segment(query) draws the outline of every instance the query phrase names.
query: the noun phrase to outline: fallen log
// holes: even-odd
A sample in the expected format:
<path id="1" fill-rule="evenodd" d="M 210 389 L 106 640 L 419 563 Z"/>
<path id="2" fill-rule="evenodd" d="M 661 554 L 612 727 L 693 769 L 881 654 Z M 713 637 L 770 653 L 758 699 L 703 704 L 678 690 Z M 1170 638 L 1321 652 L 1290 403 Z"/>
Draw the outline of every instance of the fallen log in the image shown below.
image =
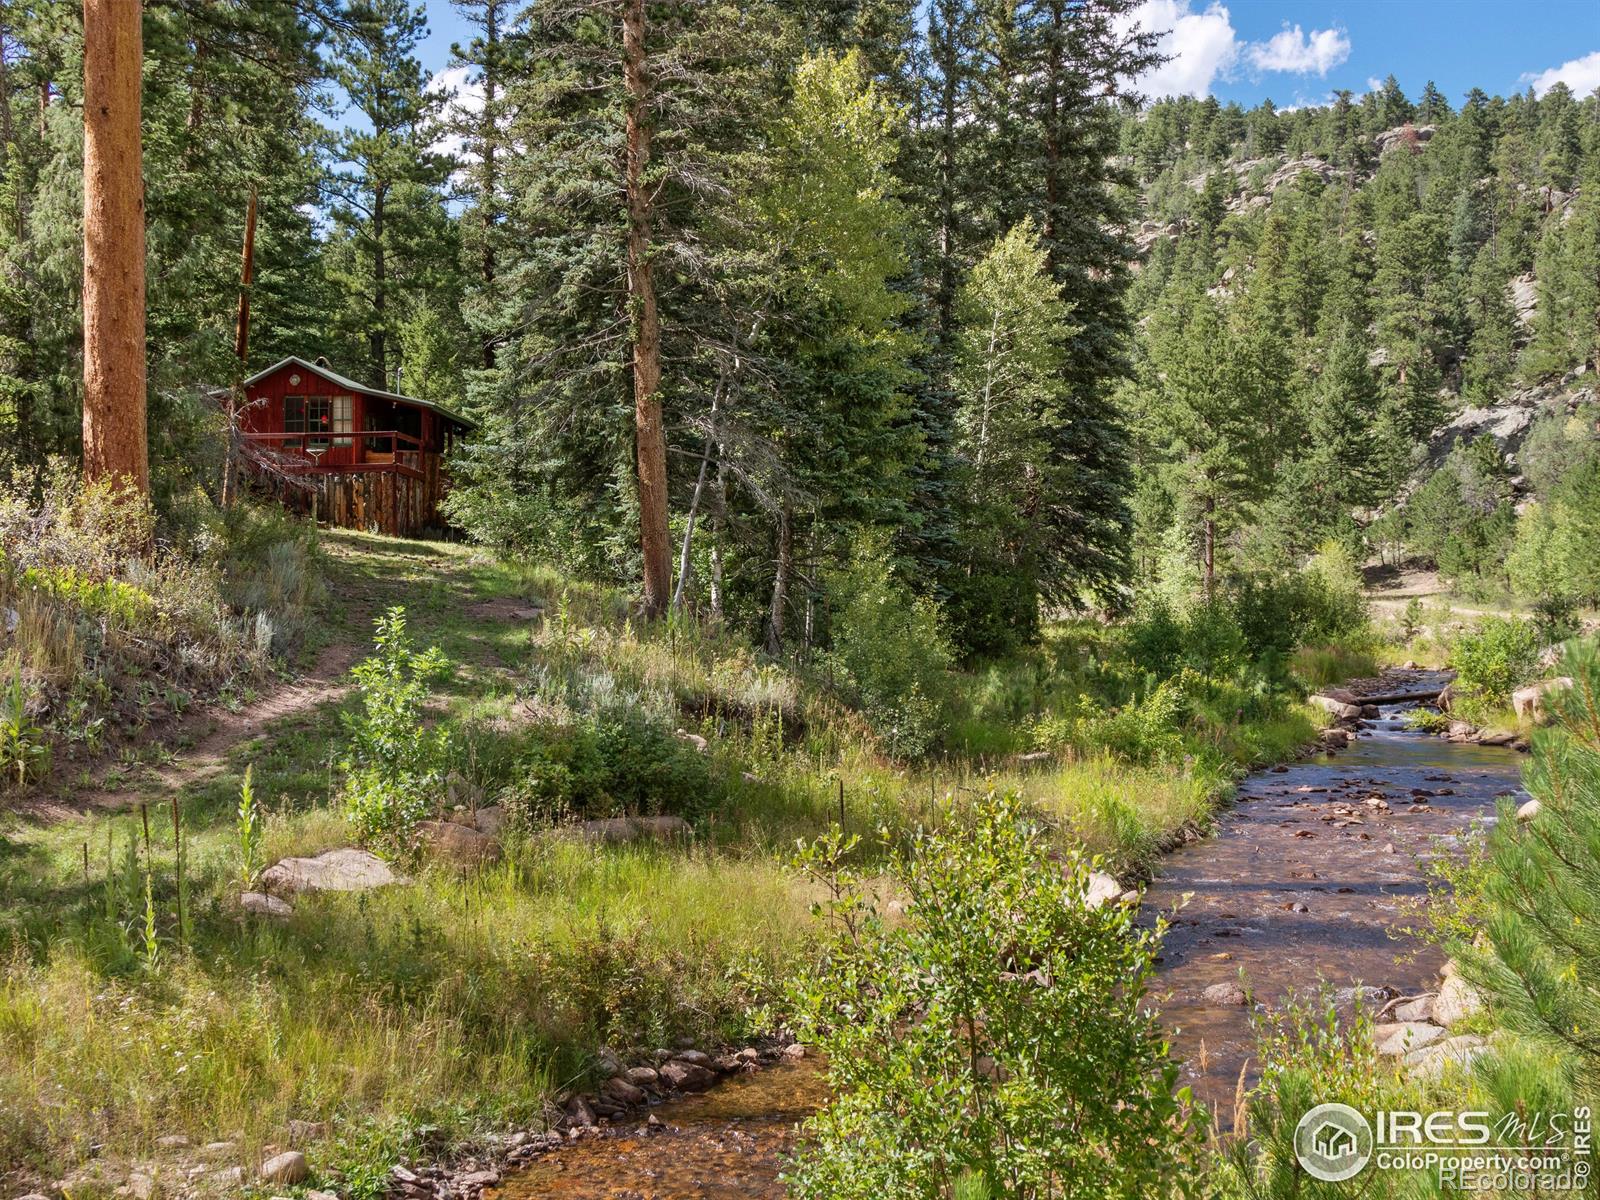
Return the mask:
<path id="1" fill-rule="evenodd" d="M 1436 700 L 1444 689 L 1440 686 L 1423 691 L 1418 691 L 1363 695 L 1357 694 L 1356 703 L 1363 705 L 1382 705 L 1413 702 L 1422 702 Z"/>

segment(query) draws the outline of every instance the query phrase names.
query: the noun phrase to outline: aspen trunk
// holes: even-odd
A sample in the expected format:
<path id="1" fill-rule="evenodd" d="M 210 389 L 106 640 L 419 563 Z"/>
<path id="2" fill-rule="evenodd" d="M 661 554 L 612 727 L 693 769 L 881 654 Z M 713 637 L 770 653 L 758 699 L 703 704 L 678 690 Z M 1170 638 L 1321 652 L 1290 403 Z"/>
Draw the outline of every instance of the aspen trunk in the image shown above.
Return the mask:
<path id="1" fill-rule="evenodd" d="M 125 479 L 141 492 L 148 492 L 145 315 L 145 228 L 141 146 L 142 5 L 124 0 L 84 0 L 84 228 L 83 351 L 84 355 L 83 462 L 85 479 Z"/>
<path id="2" fill-rule="evenodd" d="M 779 513 L 777 559 L 769 619 L 766 647 L 769 654 L 776 656 L 781 653 L 784 635 L 788 588 L 793 566 L 792 515 L 786 503 Z"/>
<path id="3" fill-rule="evenodd" d="M 627 268 L 631 306 L 639 508 L 645 617 L 655 618 L 665 614 L 671 592 L 671 551 L 669 534 L 666 447 L 660 394 L 660 327 L 651 260 L 652 206 L 644 174 L 650 156 L 649 87 L 645 43 L 645 16 L 643 0 L 623 0 L 623 62 L 627 95 L 626 132 Z"/>
<path id="4" fill-rule="evenodd" d="M 709 613 L 713 623 L 720 623 L 724 615 L 724 570 L 722 546 L 723 529 L 726 515 L 727 495 L 723 447 L 719 444 L 717 448 L 717 466 L 715 478 L 711 519 L 710 575 L 709 584 Z"/>

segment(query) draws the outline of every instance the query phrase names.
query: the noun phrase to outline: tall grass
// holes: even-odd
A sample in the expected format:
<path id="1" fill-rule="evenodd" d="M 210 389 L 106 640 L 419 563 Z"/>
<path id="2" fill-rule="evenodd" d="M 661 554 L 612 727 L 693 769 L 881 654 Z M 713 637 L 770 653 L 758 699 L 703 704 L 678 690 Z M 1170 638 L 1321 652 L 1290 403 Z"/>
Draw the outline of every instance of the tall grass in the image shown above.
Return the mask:
<path id="1" fill-rule="evenodd" d="M 201 1142 L 241 1135 L 240 1155 L 281 1137 L 289 1119 L 355 1121 L 376 1114 L 416 1121 L 530 1120 L 551 1088 L 583 1077 L 596 1045 L 642 1052 L 685 1036 L 707 1044 L 737 1034 L 751 1000 L 741 980 L 776 977 L 803 938 L 805 902 L 769 858 L 625 848 L 601 849 L 554 833 L 515 844 L 502 865 L 474 877 L 429 872 L 416 884 L 366 894 L 301 897 L 285 923 L 246 918 L 236 908 L 238 850 L 224 825 L 191 840 L 192 955 L 177 946 L 170 848 L 156 839 L 151 911 L 162 952 L 153 961 L 117 927 L 143 922 L 143 897 L 123 897 L 109 914 L 99 887 L 88 888 L 64 837 L 29 843 L 4 880 L 13 905 L 0 914 L 0 1094 L 9 1100 L 0 1129 L 0 1161 L 45 1168 L 74 1160 L 93 1142 L 131 1157 L 172 1132 Z M 307 851 L 334 830 L 315 815 L 276 822 L 270 841 Z"/>

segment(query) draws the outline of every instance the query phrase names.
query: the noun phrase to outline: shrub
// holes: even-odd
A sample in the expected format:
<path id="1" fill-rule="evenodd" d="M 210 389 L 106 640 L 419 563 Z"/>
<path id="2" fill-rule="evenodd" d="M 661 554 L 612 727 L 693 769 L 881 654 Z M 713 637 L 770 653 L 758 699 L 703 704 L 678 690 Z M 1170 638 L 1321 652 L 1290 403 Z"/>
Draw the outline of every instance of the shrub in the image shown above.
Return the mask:
<path id="1" fill-rule="evenodd" d="M 352 669 L 360 707 L 343 717 L 349 741 L 342 767 L 345 776 L 343 790 L 347 814 L 362 839 L 393 848 L 402 845 L 415 823 L 442 793 L 450 736 L 448 728 L 426 729 L 424 709 L 430 682 L 447 670 L 448 663 L 438 646 L 418 653 L 407 635 L 404 608 L 395 605 L 376 620 L 375 654 Z"/>
<path id="2" fill-rule="evenodd" d="M 29 710 L 28 693 L 24 686 L 20 667 L 13 665 L 9 679 L 0 695 L 0 790 L 13 785 L 22 787 L 45 773 L 49 766 L 50 752 L 43 731 L 35 722 Z"/>
<path id="3" fill-rule="evenodd" d="M 1450 648 L 1450 665 L 1456 669 L 1459 689 L 1470 697 L 1492 705 L 1505 703 L 1514 689 L 1536 674 L 1540 646 L 1537 631 L 1531 623 L 1515 618 L 1485 617 L 1474 630 L 1460 635 Z"/>
<path id="4" fill-rule="evenodd" d="M 637 815 L 671 814 L 693 819 L 703 814 L 714 796 L 715 786 L 705 757 L 675 736 L 671 730 L 632 706 L 617 704 L 580 719 L 569 729 L 537 746 L 516 765 L 513 781 L 501 792 L 501 801 L 522 824 L 535 827 L 566 816 L 591 817 L 625 813 Z"/>
<path id="5" fill-rule="evenodd" d="M 892 855 L 892 868 L 905 892 L 905 920 L 891 927 L 869 905 L 859 879 L 845 864 L 857 841 L 833 834 L 803 848 L 798 864 L 830 898 L 821 964 L 792 983 L 787 994 L 797 1033 L 824 1048 L 834 1099 L 806 1125 L 790 1186 L 800 1198 L 942 1198 L 958 1184 L 1010 1197 L 1147 1197 L 1175 1191 L 1194 1133 L 1162 1033 L 1144 998 L 1160 930 L 1140 930 L 1130 906 L 1087 907 L 1083 901 L 1091 864 L 1074 852 L 1061 863 L 1015 797 L 990 794 L 964 820 L 947 811 L 948 825 Z"/>
<path id="6" fill-rule="evenodd" d="M 912 596 L 890 573 L 884 547 L 878 542 L 864 539 L 857 547 L 848 570 L 835 575 L 828 584 L 834 610 L 830 648 L 824 664 L 832 669 L 835 686 L 860 707 L 889 754 L 899 758 L 918 758 L 938 743 L 944 731 L 947 674 L 953 660 L 934 604 L 925 598 Z"/>

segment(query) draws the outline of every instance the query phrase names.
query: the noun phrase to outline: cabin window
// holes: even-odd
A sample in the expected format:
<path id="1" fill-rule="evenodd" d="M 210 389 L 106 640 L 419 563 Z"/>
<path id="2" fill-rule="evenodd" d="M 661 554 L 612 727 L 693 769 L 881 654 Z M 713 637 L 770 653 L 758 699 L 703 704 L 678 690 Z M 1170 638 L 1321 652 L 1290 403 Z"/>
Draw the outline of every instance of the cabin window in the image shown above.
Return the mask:
<path id="1" fill-rule="evenodd" d="M 337 434 L 350 434 L 353 430 L 353 397 L 346 395 L 332 397 L 331 408 L 331 430 Z M 351 446 L 352 437 L 335 437 L 334 444 L 338 446 Z"/>
<path id="2" fill-rule="evenodd" d="M 286 433 L 313 434 L 349 434 L 353 427 L 353 397 L 346 396 L 286 396 L 284 404 L 284 428 Z M 351 444 L 350 437 L 336 437 L 318 436 L 308 440 L 308 446 L 325 448 L 329 445 L 347 446 Z"/>
<path id="3" fill-rule="evenodd" d="M 284 428 L 286 433 L 319 434 L 330 428 L 330 397 L 291 396 L 284 397 Z M 326 445 L 326 439 L 319 438 L 311 440 L 310 445 Z"/>

